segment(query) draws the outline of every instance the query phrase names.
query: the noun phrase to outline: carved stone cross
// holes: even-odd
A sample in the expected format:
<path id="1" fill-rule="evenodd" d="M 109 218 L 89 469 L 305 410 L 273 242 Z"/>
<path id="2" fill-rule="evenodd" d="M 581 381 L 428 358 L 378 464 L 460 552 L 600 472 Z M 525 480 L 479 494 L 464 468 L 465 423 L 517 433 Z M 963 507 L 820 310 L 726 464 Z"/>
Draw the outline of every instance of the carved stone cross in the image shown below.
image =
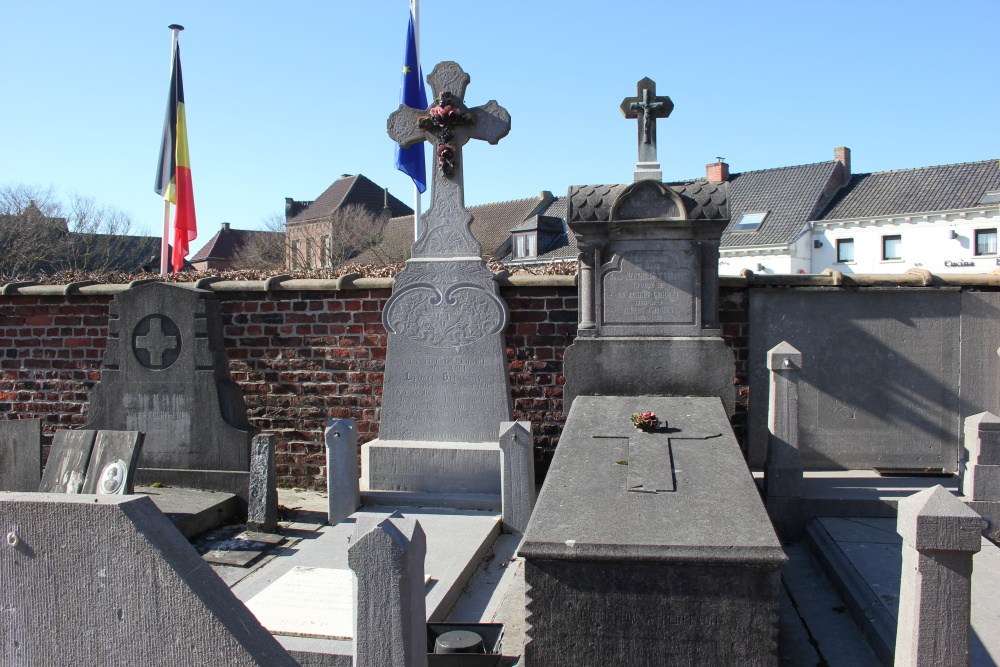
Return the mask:
<path id="1" fill-rule="evenodd" d="M 162 329 L 162 322 L 160 318 L 154 317 L 149 322 L 149 332 L 145 335 L 136 337 L 135 348 L 144 349 L 149 353 L 151 366 L 159 366 L 163 364 L 163 354 L 168 350 L 177 349 L 177 337 L 172 335 L 166 335 Z"/>
<path id="2" fill-rule="evenodd" d="M 647 77 L 637 82 L 637 96 L 625 98 L 619 107 L 625 117 L 638 119 L 637 127 L 638 133 L 638 158 L 635 175 L 635 181 L 653 179 L 662 181 L 662 174 L 657 159 L 656 134 L 656 118 L 668 118 L 673 109 L 673 104 L 669 97 L 656 97 L 656 83 Z"/>
<path id="3" fill-rule="evenodd" d="M 442 62 L 426 77 L 436 100 L 426 112 L 402 105 L 390 115 L 387 125 L 388 135 L 404 149 L 423 140 L 435 146 L 435 165 L 432 171 L 432 195 L 430 208 L 422 217 L 422 232 L 412 248 L 412 257 L 445 257 L 480 256 L 482 248 L 469 229 L 473 217 L 464 206 L 464 188 L 462 146 L 471 139 L 484 140 L 494 145 L 510 131 L 510 114 L 494 100 L 469 110 L 464 103 L 464 94 L 470 78 L 456 62 Z"/>

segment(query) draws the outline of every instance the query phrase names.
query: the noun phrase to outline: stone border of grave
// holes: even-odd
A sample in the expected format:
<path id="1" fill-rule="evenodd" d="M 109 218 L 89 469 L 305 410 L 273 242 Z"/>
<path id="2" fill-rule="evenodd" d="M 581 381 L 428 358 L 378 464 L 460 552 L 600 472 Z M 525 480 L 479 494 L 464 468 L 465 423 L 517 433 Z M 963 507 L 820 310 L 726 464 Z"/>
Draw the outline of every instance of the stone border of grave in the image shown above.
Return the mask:
<path id="1" fill-rule="evenodd" d="M 720 287 L 759 286 L 812 286 L 845 287 L 873 286 L 888 287 L 919 286 L 987 286 L 1000 287 L 1000 271 L 980 274 L 933 274 L 924 271 L 899 274 L 842 274 L 836 271 L 820 274 L 775 274 L 759 275 L 747 270 L 740 276 L 719 276 Z M 171 283 L 192 289 L 198 288 L 218 292 L 320 291 L 360 289 L 387 289 L 393 286 L 394 278 L 363 278 L 350 274 L 337 279 L 299 279 L 240 281 L 221 280 L 207 284 L 192 283 Z M 130 288 L 132 284 L 100 284 L 40 285 L 28 283 L 9 283 L 0 287 L 0 294 L 7 296 L 113 295 Z M 575 285 L 576 275 L 534 276 L 508 275 L 495 273 L 499 285 L 521 287 L 565 287 Z"/>

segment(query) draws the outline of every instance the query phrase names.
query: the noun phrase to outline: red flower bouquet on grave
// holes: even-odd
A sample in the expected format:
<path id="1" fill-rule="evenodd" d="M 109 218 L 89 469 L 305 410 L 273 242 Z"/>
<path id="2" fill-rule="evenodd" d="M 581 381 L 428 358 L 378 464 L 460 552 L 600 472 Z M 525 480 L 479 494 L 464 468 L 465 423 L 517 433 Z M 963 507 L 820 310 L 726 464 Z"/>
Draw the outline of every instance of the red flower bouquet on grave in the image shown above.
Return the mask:
<path id="1" fill-rule="evenodd" d="M 630 419 L 634 427 L 644 431 L 652 430 L 656 428 L 661 424 L 654 412 L 650 411 L 642 412 L 633 414 Z"/>

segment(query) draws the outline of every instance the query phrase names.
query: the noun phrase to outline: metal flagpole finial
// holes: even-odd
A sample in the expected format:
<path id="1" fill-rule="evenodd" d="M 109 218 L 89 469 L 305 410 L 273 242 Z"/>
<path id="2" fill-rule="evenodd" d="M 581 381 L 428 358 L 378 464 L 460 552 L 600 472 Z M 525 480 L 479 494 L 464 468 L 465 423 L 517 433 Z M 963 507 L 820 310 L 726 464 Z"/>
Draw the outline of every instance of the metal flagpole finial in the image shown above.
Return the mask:
<path id="1" fill-rule="evenodd" d="M 177 24 L 172 24 L 168 26 L 168 29 L 175 31 L 182 31 L 184 30 L 184 26 Z"/>

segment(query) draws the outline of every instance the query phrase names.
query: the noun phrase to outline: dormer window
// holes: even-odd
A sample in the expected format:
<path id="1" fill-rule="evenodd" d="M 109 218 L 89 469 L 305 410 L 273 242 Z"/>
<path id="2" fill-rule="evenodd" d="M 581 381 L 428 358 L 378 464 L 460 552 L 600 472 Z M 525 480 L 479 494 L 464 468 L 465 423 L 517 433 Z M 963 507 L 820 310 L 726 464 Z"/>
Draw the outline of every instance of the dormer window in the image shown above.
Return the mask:
<path id="1" fill-rule="evenodd" d="M 763 222 L 768 214 L 768 210 L 761 212 L 748 212 L 741 215 L 731 230 L 733 232 L 756 231 Z"/>
<path id="2" fill-rule="evenodd" d="M 515 233 L 513 236 L 513 256 L 518 259 L 525 258 L 532 258 L 537 256 L 537 233 L 535 231 Z"/>

